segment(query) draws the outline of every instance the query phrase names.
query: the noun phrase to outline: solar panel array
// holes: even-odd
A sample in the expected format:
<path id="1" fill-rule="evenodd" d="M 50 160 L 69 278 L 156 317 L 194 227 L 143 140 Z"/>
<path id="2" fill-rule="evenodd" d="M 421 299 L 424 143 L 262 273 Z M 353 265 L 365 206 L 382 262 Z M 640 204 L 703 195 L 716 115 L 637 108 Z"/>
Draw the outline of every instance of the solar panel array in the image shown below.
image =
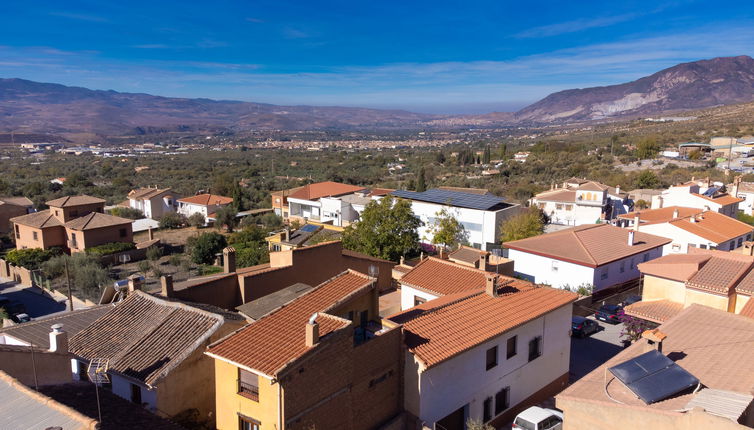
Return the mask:
<path id="1" fill-rule="evenodd" d="M 699 384 L 699 380 L 657 350 L 653 350 L 610 368 L 610 372 L 637 396 L 647 404 L 651 404 L 665 399 Z"/>
<path id="2" fill-rule="evenodd" d="M 311 224 L 306 224 L 299 229 L 301 232 L 312 233 L 318 230 L 319 228 L 319 226 Z"/>
<path id="3" fill-rule="evenodd" d="M 431 189 L 423 192 L 417 192 L 401 190 L 393 191 L 391 195 L 402 198 L 433 203 L 480 210 L 500 209 L 511 206 L 501 198 L 493 195 L 482 195 L 453 191 L 437 189 Z"/>

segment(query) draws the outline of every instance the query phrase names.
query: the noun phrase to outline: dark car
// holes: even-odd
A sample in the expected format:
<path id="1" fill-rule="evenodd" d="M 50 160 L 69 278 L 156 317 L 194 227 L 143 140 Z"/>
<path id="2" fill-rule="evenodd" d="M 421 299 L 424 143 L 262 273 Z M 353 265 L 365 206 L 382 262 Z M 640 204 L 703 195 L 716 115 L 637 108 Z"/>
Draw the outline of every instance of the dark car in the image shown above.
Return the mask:
<path id="1" fill-rule="evenodd" d="M 613 324 L 617 324 L 621 323 L 620 318 L 623 314 L 623 307 L 618 305 L 611 305 L 607 304 L 600 307 L 595 313 L 596 319 Z"/>
<path id="2" fill-rule="evenodd" d="M 572 319 L 571 332 L 573 337 L 584 337 L 599 331 L 601 327 L 597 322 L 584 317 L 577 316 L 573 316 Z"/>
<path id="3" fill-rule="evenodd" d="M 642 301 L 642 297 L 637 295 L 630 295 L 623 301 L 623 305 L 624 307 L 638 302 Z"/>

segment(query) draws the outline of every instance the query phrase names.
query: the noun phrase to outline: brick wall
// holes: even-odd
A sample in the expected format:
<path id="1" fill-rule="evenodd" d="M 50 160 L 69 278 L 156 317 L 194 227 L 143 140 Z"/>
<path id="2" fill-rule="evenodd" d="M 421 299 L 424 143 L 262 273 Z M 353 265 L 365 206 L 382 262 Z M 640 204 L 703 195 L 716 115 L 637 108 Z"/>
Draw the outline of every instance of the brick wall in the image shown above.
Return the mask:
<path id="1" fill-rule="evenodd" d="M 25 268 L 18 266 L 16 266 L 0 258 L 0 278 L 9 278 L 25 286 L 30 286 L 34 285 L 31 273 L 31 271 Z"/>

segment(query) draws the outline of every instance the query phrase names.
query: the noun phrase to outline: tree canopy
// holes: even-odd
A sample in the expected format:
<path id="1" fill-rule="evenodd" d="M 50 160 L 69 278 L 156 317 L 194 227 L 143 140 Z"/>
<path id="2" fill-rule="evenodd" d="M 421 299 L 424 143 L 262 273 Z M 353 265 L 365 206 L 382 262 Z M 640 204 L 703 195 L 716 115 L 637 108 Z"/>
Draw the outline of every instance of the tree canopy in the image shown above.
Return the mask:
<path id="1" fill-rule="evenodd" d="M 544 232 L 544 219 L 542 211 L 533 206 L 526 211 L 512 217 L 502 222 L 500 241 L 505 242 L 518 240 L 539 235 Z"/>
<path id="2" fill-rule="evenodd" d="M 436 213 L 436 217 L 430 228 L 433 234 L 432 244 L 441 244 L 446 247 L 452 247 L 461 243 L 467 242 L 467 233 L 463 225 L 451 214 L 444 208 Z"/>
<path id="3" fill-rule="evenodd" d="M 419 239 L 417 228 L 423 225 L 422 221 L 413 214 L 410 201 L 400 199 L 396 201 L 389 194 L 378 201 L 373 201 L 368 204 L 361 215 L 360 221 L 347 227 L 343 234 L 343 246 L 348 249 L 364 253 L 379 258 L 396 261 L 402 256 L 418 252 L 419 246 Z"/>
<path id="4" fill-rule="evenodd" d="M 197 236 L 193 236 L 188 239 L 187 246 L 189 248 L 192 261 L 197 264 L 211 264 L 215 258 L 215 254 L 220 253 L 227 244 L 226 237 L 221 234 L 214 232 L 208 232 Z"/>

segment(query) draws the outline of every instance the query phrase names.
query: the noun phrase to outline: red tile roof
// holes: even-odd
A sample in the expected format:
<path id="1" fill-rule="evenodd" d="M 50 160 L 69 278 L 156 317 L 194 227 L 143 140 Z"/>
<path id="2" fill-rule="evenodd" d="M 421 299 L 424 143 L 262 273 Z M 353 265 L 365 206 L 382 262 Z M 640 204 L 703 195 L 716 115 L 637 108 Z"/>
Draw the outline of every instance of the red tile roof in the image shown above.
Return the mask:
<path id="1" fill-rule="evenodd" d="M 624 258 L 651 250 L 672 242 L 669 239 L 641 232 L 635 232 L 633 245 L 628 245 L 629 230 L 606 224 L 589 224 L 515 241 L 504 243 L 503 247 L 560 260 L 591 267 L 597 267 Z"/>
<path id="2" fill-rule="evenodd" d="M 427 368 L 437 365 L 459 354 L 515 328 L 575 301 L 578 295 L 563 290 L 536 286 L 530 283 L 523 282 L 515 287 L 503 286 L 498 297 L 493 297 L 480 290 L 469 292 L 465 299 L 461 293 L 459 296 L 436 299 L 450 301 L 446 305 L 437 307 L 430 301 L 423 305 L 432 309 L 421 313 L 416 317 L 403 323 L 406 344 L 410 351 L 418 357 Z M 409 310 L 394 317 L 400 321 L 413 310 Z"/>
<path id="3" fill-rule="evenodd" d="M 737 285 L 752 268 L 754 261 L 754 257 L 748 256 L 741 254 L 719 251 L 709 251 L 708 249 L 706 253 L 711 253 L 713 256 L 699 271 L 690 278 L 686 284 L 687 288 L 697 289 L 718 294 L 728 295 L 731 289 Z"/>
<path id="4" fill-rule="evenodd" d="M 618 215 L 618 218 L 632 220 L 638 215 L 640 219 L 640 225 L 647 225 L 655 223 L 667 222 L 674 219 L 674 214 L 677 209 L 678 213 L 678 217 L 686 217 L 704 212 L 702 209 L 676 206 L 675 206 L 670 206 L 662 208 L 641 210 Z"/>
<path id="5" fill-rule="evenodd" d="M 10 221 L 16 224 L 42 229 L 49 227 L 62 226 L 63 224 L 57 217 L 53 216 L 52 212 L 50 209 L 16 217 L 10 219 Z"/>
<path id="6" fill-rule="evenodd" d="M 724 206 L 725 205 L 739 203 L 745 200 L 740 198 L 732 196 L 728 194 L 724 194 L 718 195 L 714 197 L 710 197 L 695 193 L 690 193 L 693 195 L 701 198 Z"/>
<path id="7" fill-rule="evenodd" d="M 48 201 L 46 203 L 48 206 L 61 208 L 81 205 L 96 204 L 104 204 L 106 201 L 102 199 L 90 196 L 84 195 L 80 195 L 78 196 L 68 196 Z"/>
<path id="8" fill-rule="evenodd" d="M 451 294 L 484 288 L 487 275 L 497 276 L 499 284 L 509 284 L 513 285 L 528 284 L 524 281 L 500 275 L 445 260 L 429 257 L 420 262 L 401 278 L 400 283 L 420 290 L 426 291 L 438 296 Z"/>
<path id="9" fill-rule="evenodd" d="M 638 265 L 640 272 L 645 275 L 651 275 L 683 282 L 688 281 L 695 273 L 699 271 L 704 264 L 713 257 L 707 254 L 670 254 Z"/>
<path id="10" fill-rule="evenodd" d="M 668 223 L 676 227 L 715 243 L 722 243 L 750 233 L 754 230 L 752 226 L 725 215 L 712 211 L 706 211 L 698 215 L 689 216 L 673 220 Z"/>
<path id="11" fill-rule="evenodd" d="M 637 302 L 627 306 L 624 309 L 625 314 L 643 319 L 649 321 L 657 323 L 663 323 L 676 315 L 683 310 L 683 304 L 663 299 L 664 300 L 643 301 Z"/>
<path id="12" fill-rule="evenodd" d="M 473 263 L 478 262 L 481 258 L 489 255 L 489 252 L 466 246 L 462 246 L 448 254 L 448 258 L 452 260 L 456 260 L 463 261 L 467 263 Z"/>
<path id="13" fill-rule="evenodd" d="M 557 189 L 555 190 L 547 191 L 539 194 L 535 196 L 535 200 L 540 201 L 569 202 L 576 202 L 576 191 L 567 189 Z"/>
<path id="14" fill-rule="evenodd" d="M 332 332 L 349 326 L 352 322 L 324 314 L 347 298 L 374 287 L 374 278 L 349 270 L 319 285 L 310 291 L 262 318 L 252 323 L 210 346 L 208 354 L 257 371 L 273 378 L 284 370 L 288 364 L 317 347 L 307 347 L 305 343 L 305 327 L 308 320 L 314 313 L 318 313 L 319 336 L 323 337 Z"/>
<path id="15" fill-rule="evenodd" d="M 132 224 L 133 220 L 106 214 L 95 212 L 93 212 L 85 216 L 73 219 L 65 223 L 65 227 L 73 230 L 82 231 L 106 227 Z"/>
<path id="16" fill-rule="evenodd" d="M 292 192 L 286 197 L 307 200 L 316 200 L 323 197 L 333 196 L 337 196 L 354 193 L 365 189 L 365 187 L 351 185 L 329 181 L 324 182 L 314 183 L 302 187 Z"/>
<path id="17" fill-rule="evenodd" d="M 741 310 L 739 314 L 750 318 L 754 319 L 754 299 L 750 298 Z"/>
<path id="18" fill-rule="evenodd" d="M 178 200 L 180 202 L 191 204 L 207 206 L 214 205 L 227 205 L 233 203 L 233 199 L 229 197 L 222 196 L 209 194 L 201 194 L 195 196 L 183 198 Z"/>

